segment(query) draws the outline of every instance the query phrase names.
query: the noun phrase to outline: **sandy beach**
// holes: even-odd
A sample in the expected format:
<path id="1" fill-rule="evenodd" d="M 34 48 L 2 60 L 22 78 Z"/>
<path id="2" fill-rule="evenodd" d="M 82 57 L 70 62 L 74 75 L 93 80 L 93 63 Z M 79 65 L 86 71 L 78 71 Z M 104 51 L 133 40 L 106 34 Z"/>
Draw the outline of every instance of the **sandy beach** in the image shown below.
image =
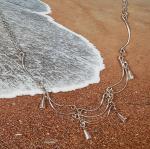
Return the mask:
<path id="1" fill-rule="evenodd" d="M 77 123 L 65 117 L 58 116 L 51 108 L 41 111 L 38 107 L 41 95 L 17 97 L 14 99 L 4 99 L 0 101 L 0 148 L 3 149 L 7 148 L 10 149 L 101 149 L 99 148 L 106 149 L 150 149 L 150 115 L 149 117 L 150 110 L 150 69 L 149 65 L 150 61 L 150 47 L 149 43 L 150 35 L 150 1 L 146 0 L 142 1 L 138 0 L 137 1 L 131 0 L 129 2 L 129 21 L 132 33 L 132 37 L 130 45 L 127 49 L 128 56 L 127 57 L 133 72 L 135 76 L 134 80 L 130 81 L 125 91 L 115 97 L 115 101 L 121 112 L 129 118 L 126 124 L 120 123 L 112 113 L 110 117 L 99 122 L 97 126 L 92 125 L 88 127 L 92 136 L 92 140 L 86 141 L 82 132 Z M 121 5 L 121 1 L 105 0 L 107 1 L 97 0 L 92 1 L 90 0 L 44 0 L 45 3 L 49 4 L 52 10 L 52 14 L 50 14 L 54 20 L 75 32 L 82 35 L 95 45 L 100 51 L 103 57 L 106 68 L 101 74 L 101 83 L 90 85 L 87 87 L 73 91 L 56 93 L 51 95 L 60 103 L 75 103 L 81 106 L 93 106 L 98 102 L 99 97 L 107 86 L 116 82 L 120 77 L 120 67 L 117 60 L 118 50 L 127 38 L 125 27 L 120 18 Z"/>

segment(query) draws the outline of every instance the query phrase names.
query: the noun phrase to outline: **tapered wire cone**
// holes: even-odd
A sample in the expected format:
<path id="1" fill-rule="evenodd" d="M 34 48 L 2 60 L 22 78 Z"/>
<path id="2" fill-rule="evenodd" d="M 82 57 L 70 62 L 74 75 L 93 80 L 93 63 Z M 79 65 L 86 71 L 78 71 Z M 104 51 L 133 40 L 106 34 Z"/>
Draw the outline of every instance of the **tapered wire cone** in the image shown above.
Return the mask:
<path id="1" fill-rule="evenodd" d="M 127 120 L 128 119 L 119 113 L 117 113 L 118 118 L 124 123 L 127 121 Z"/>
<path id="2" fill-rule="evenodd" d="M 88 140 L 92 138 L 88 131 L 85 129 L 83 129 L 86 140 Z"/>
<path id="3" fill-rule="evenodd" d="M 128 69 L 127 73 L 127 77 L 129 81 L 130 80 L 134 79 L 133 73 Z"/>
<path id="4" fill-rule="evenodd" d="M 46 107 L 45 98 L 43 95 L 41 102 L 39 106 L 40 109 L 44 109 Z"/>

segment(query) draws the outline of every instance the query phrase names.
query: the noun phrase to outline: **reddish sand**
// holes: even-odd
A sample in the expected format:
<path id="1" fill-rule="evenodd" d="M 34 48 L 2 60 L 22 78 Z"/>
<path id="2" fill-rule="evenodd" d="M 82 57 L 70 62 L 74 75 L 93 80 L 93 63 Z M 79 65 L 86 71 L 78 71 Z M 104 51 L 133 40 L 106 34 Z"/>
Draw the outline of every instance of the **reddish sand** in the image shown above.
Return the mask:
<path id="1" fill-rule="evenodd" d="M 129 8 L 130 16 L 129 20 L 132 31 L 132 38 L 130 46 L 128 48 L 128 59 L 135 76 L 135 79 L 130 82 L 124 92 L 116 96 L 115 100 L 121 112 L 129 118 L 126 124 L 120 123 L 113 114 L 107 119 L 102 121 L 96 126 L 89 126 L 89 130 L 92 135 L 92 140 L 86 141 L 81 130 L 76 122 L 73 122 L 64 117 L 58 116 L 49 108 L 43 111 L 39 111 L 38 106 L 40 99 L 40 95 L 32 97 L 26 96 L 13 99 L 4 99 L 0 101 L 0 149 L 10 148 L 11 149 L 149 149 L 150 147 L 150 68 L 149 66 L 150 62 L 149 55 L 150 46 L 149 42 L 150 38 L 150 1 L 146 0 L 143 1 L 139 0 L 136 1 L 130 0 L 130 4 Z M 120 19 L 121 4 L 121 0 L 109 0 L 104 1 L 100 0 L 44 0 L 52 7 L 52 16 L 59 23 L 84 36 L 97 46 L 104 58 L 104 62 L 106 65 L 106 69 L 101 74 L 101 82 L 97 84 L 94 84 L 82 89 L 70 92 L 53 94 L 53 97 L 64 103 L 72 103 L 74 102 L 79 105 L 90 105 L 94 106 L 98 100 L 98 96 L 103 93 L 104 89 L 110 84 L 119 79 L 120 75 L 120 68 L 117 61 L 118 49 L 124 43 L 123 41 L 127 38 L 125 29 Z"/>

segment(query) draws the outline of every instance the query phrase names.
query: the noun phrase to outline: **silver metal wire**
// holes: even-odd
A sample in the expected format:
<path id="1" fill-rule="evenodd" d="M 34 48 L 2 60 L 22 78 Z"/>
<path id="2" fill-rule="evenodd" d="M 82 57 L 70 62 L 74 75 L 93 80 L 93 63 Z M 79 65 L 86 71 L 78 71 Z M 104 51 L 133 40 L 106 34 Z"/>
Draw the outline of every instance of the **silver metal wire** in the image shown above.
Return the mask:
<path id="1" fill-rule="evenodd" d="M 56 112 L 61 115 L 70 116 L 70 118 L 73 118 L 79 121 L 80 126 L 84 131 L 86 138 L 90 138 L 89 134 L 88 133 L 85 129 L 87 126 L 87 124 L 94 123 L 92 122 L 97 123 L 99 118 L 103 118 L 103 116 L 106 112 L 108 117 L 111 111 L 114 111 L 121 121 L 124 122 L 126 121 L 126 117 L 122 116 L 118 111 L 115 105 L 114 98 L 115 94 L 117 94 L 121 92 L 126 88 L 128 81 L 134 78 L 132 74 L 126 59 L 125 60 L 126 47 L 129 45 L 131 37 L 131 32 L 130 27 L 128 21 L 128 1 L 126 0 L 122 0 L 122 12 L 121 17 L 122 19 L 125 24 L 127 30 L 128 36 L 126 43 L 121 47 L 119 51 L 120 55 L 119 56 L 119 60 L 122 72 L 122 75 L 120 80 L 114 84 L 113 84 L 106 88 L 105 92 L 103 93 L 102 97 L 98 102 L 96 107 L 92 109 L 87 107 L 88 108 L 81 108 L 73 104 L 61 104 L 56 102 L 48 92 L 45 87 L 43 82 L 36 80 L 33 75 L 29 72 L 27 67 L 26 66 L 26 54 L 22 49 L 17 41 L 15 34 L 13 33 L 7 20 L 2 11 L 0 11 L 0 17 L 2 21 L 4 27 L 9 36 L 12 43 L 18 54 L 17 55 L 20 61 L 20 64 L 22 68 L 32 79 L 42 91 L 43 93 L 40 105 L 40 108 L 43 109 L 45 108 L 45 104 L 46 100 L 47 100 L 51 108 Z M 117 90 L 114 88 L 123 83 L 123 80 L 125 80 L 124 86 L 119 90 Z M 64 108 L 68 110 L 64 111 Z M 97 114 L 94 113 L 96 112 Z"/>

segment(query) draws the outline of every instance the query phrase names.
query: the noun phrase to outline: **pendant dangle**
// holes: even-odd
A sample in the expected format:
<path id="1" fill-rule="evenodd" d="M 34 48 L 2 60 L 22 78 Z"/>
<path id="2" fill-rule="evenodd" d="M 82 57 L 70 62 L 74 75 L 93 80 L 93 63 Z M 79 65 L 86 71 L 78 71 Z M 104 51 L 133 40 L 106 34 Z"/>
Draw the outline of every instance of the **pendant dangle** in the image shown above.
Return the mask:
<path id="1" fill-rule="evenodd" d="M 81 119 L 80 124 L 80 126 L 83 130 L 86 140 L 88 140 L 92 138 L 90 134 L 87 130 L 86 126 L 86 122 L 84 120 L 82 121 Z"/>
<path id="2" fill-rule="evenodd" d="M 123 115 L 118 112 L 116 113 L 118 118 L 124 123 L 127 121 L 127 118 L 123 116 Z"/>
<path id="3" fill-rule="evenodd" d="M 135 78 L 134 77 L 133 74 L 129 68 L 128 67 L 126 74 L 127 72 L 127 80 L 131 80 Z"/>
<path id="4" fill-rule="evenodd" d="M 84 110 L 81 108 L 74 107 L 76 108 L 74 109 L 75 111 L 72 115 L 73 118 L 79 121 L 80 127 L 82 129 L 86 140 L 88 140 L 92 138 L 86 127 L 86 123 L 88 123 L 85 119 L 82 114 L 83 114 Z"/>
<path id="5" fill-rule="evenodd" d="M 125 56 L 119 56 L 119 60 L 124 72 L 125 72 L 126 76 L 127 81 L 128 80 L 130 80 L 134 79 L 134 76 L 129 67 L 127 62 L 124 57 Z"/>
<path id="6" fill-rule="evenodd" d="M 88 140 L 92 138 L 91 136 L 87 130 L 88 129 L 83 128 L 85 129 L 83 129 L 86 140 Z"/>
<path id="7" fill-rule="evenodd" d="M 46 107 L 46 100 L 48 100 L 47 94 L 45 93 L 47 93 L 45 88 L 41 80 L 40 82 L 39 80 L 38 85 L 41 89 L 43 92 L 40 105 L 39 106 L 40 109 L 45 109 Z"/>
<path id="8" fill-rule="evenodd" d="M 134 77 L 130 69 L 129 68 L 128 64 L 127 63 L 126 61 L 124 68 L 125 74 L 126 72 L 126 77 L 127 81 L 130 80 L 134 79 Z"/>
<path id="9" fill-rule="evenodd" d="M 45 109 L 46 107 L 46 100 L 47 98 L 44 93 L 42 96 L 41 102 L 39 106 L 40 109 Z"/>

